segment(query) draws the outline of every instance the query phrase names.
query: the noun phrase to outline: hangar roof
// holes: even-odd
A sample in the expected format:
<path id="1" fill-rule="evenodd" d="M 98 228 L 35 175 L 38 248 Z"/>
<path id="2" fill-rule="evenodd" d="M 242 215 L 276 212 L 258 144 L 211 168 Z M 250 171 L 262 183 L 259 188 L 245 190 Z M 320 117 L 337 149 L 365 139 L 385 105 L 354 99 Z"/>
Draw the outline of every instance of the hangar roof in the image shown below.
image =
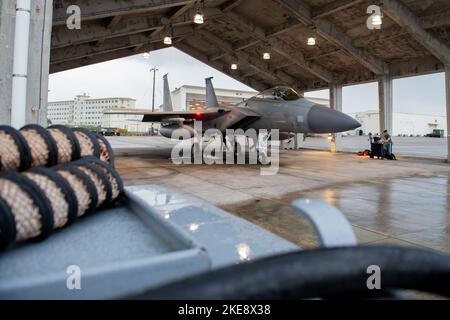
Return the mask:
<path id="1" fill-rule="evenodd" d="M 450 65 L 450 1 L 444 0 L 204 0 L 205 24 L 195 25 L 192 21 L 196 11 L 196 1 L 166 0 L 54 0 L 51 64 L 51 73 L 167 47 L 162 42 L 165 33 L 172 33 L 175 47 L 257 90 L 262 90 L 279 85 L 290 86 L 301 91 L 328 87 L 331 82 L 350 84 L 371 81 L 382 75 L 390 73 L 394 78 L 442 71 L 445 63 Z M 366 23 L 370 16 L 367 12 L 369 5 L 382 5 L 384 16 L 381 30 L 369 30 Z M 69 30 L 66 25 L 68 17 L 67 7 L 76 4 L 81 8 L 82 30 Z M 307 46 L 307 38 L 313 36 L 317 39 L 315 46 Z M 270 50 L 271 60 L 262 60 L 263 52 Z M 238 70 L 230 70 L 231 63 L 238 64 Z"/>

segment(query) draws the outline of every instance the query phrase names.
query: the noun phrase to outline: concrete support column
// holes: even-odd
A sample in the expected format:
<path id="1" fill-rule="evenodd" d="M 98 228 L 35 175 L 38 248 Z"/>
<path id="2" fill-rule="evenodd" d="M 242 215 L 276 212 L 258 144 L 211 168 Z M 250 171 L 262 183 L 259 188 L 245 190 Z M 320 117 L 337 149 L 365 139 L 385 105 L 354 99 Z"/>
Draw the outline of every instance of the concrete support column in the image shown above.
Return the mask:
<path id="1" fill-rule="evenodd" d="M 330 84 L 330 90 L 329 88 L 330 96 L 330 108 L 334 109 L 338 111 L 342 112 L 342 86 L 341 84 L 333 83 L 334 84 Z M 342 150 L 342 134 L 340 133 L 335 133 L 334 135 L 333 133 L 330 143 L 330 151 L 332 152 L 336 152 Z"/>
<path id="2" fill-rule="evenodd" d="M 50 54 L 53 4 L 53 0 L 32 0 L 31 16 L 30 35 L 28 70 L 27 95 L 27 123 L 38 123 L 45 126 L 47 122 L 48 84 Z M 0 124 L 10 125 L 11 121 L 12 72 L 14 48 L 16 1 L 0 1 L 0 109 Z"/>
<path id="3" fill-rule="evenodd" d="M 388 75 L 383 75 L 385 76 L 380 77 L 378 81 L 379 103 L 379 119 L 380 135 L 386 129 L 392 136 L 393 132 L 393 82 L 392 77 Z"/>
<path id="4" fill-rule="evenodd" d="M 450 161 L 450 65 L 446 65 L 445 68 L 445 80 L 446 100 L 446 106 L 447 126 L 447 131 L 448 154 L 447 158 L 449 163 Z"/>
<path id="5" fill-rule="evenodd" d="M 14 39 L 15 17 L 15 8 L 16 4 L 15 1 L 0 1 L 0 77 L 0 125 L 9 125 L 11 120 L 10 107 L 11 109 L 12 81 L 13 54 L 14 48 Z"/>
<path id="6" fill-rule="evenodd" d="M 28 70 L 28 95 L 27 100 L 28 112 L 27 123 L 37 123 L 43 126 L 47 126 L 47 109 L 48 101 L 50 60 L 51 42 L 52 23 L 53 15 L 53 0 L 34 0 L 32 8 L 30 36 L 30 46 Z"/>

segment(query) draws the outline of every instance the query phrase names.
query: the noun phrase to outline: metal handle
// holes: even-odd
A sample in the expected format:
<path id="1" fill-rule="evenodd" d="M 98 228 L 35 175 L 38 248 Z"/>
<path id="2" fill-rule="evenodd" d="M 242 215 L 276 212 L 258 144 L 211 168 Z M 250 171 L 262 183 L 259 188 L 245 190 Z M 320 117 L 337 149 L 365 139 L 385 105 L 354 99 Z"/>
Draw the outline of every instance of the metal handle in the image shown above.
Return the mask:
<path id="1" fill-rule="evenodd" d="M 295 201 L 294 201 L 292 205 L 296 212 L 302 215 L 310 221 L 319 237 L 321 247 L 325 247 L 329 248 L 333 247 L 352 246 L 357 245 L 357 240 L 351 225 L 343 214 L 336 208 L 323 201 L 306 199 L 300 199 Z"/>

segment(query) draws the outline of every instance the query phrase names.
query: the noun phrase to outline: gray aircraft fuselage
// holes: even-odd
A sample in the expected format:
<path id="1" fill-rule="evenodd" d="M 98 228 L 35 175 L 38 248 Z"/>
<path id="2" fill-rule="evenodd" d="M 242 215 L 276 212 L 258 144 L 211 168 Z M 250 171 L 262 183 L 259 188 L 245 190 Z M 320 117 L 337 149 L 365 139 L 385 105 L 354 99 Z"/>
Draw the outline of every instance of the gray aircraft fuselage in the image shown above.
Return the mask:
<path id="1" fill-rule="evenodd" d="M 361 127 L 359 123 L 351 117 L 341 112 L 315 103 L 302 97 L 291 88 L 281 86 L 266 90 L 251 98 L 243 101 L 230 108 L 220 108 L 211 80 L 213 78 L 206 78 L 206 110 L 201 112 L 189 111 L 178 114 L 175 112 L 159 114 L 163 119 L 160 131 L 161 135 L 170 138 L 175 130 L 183 128 L 189 131 L 192 137 L 194 133 L 194 121 L 202 121 L 202 130 L 219 129 L 224 135 L 227 129 L 241 129 L 245 131 L 249 129 L 262 130 L 279 130 L 279 140 L 289 139 L 294 133 L 333 133 L 349 131 Z M 173 110 L 171 103 L 167 77 L 164 77 L 165 91 L 164 107 L 165 111 Z M 150 114 L 146 116 L 145 121 L 151 121 L 156 118 Z"/>
<path id="2" fill-rule="evenodd" d="M 230 127 L 234 129 L 257 129 L 255 130 L 265 129 L 269 130 L 278 129 L 282 136 L 291 133 L 334 133 L 347 131 L 358 128 L 361 125 L 351 117 L 345 114 L 313 102 L 303 98 L 297 100 L 287 101 L 277 98 L 273 99 L 254 97 L 237 105 L 224 115 L 212 120 L 207 121 L 203 121 L 203 131 L 212 128 L 217 128 L 223 132 Z M 243 114 L 248 114 L 241 122 Z"/>

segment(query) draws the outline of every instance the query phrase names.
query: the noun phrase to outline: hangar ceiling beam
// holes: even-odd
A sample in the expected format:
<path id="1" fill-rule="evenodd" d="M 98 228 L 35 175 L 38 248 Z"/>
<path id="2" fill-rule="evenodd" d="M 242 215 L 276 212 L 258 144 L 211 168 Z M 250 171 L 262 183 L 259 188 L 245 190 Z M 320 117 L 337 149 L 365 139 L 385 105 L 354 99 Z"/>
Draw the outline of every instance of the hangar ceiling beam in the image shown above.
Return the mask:
<path id="1" fill-rule="evenodd" d="M 86 1 L 84 0 L 55 0 L 53 18 L 53 26 L 65 25 L 68 15 L 66 11 L 69 6 L 76 5 L 80 7 L 81 11 L 81 16 L 82 22 L 116 16 L 143 13 L 180 6 L 183 6 L 192 2 L 192 0 L 154 0 L 150 2 L 147 0 L 117 0 L 113 1 L 95 0 Z"/>
<path id="2" fill-rule="evenodd" d="M 164 30 L 165 26 L 169 23 L 173 23 L 175 19 L 181 16 L 186 12 L 192 8 L 195 2 L 196 1 L 191 1 L 191 2 L 185 5 L 178 9 L 170 15 L 166 17 L 168 23 L 165 24 L 160 26 L 154 30 L 151 34 L 151 36 L 156 36 L 161 32 Z"/>
<path id="3" fill-rule="evenodd" d="M 422 27 L 426 29 L 434 28 L 438 27 L 449 26 L 450 24 L 450 10 L 440 12 L 436 14 L 428 16 L 422 17 L 424 18 L 419 18 L 421 22 Z"/>
<path id="4" fill-rule="evenodd" d="M 229 72 L 232 71 L 222 63 L 218 61 L 210 61 L 206 55 L 195 48 L 183 42 L 179 42 L 174 45 L 174 47 L 199 60 L 206 64 L 207 64 L 221 72 L 222 72 L 235 79 L 257 90 L 261 91 L 267 88 L 262 82 L 254 80 L 256 79 L 251 79 L 242 77 L 238 71 Z"/>
<path id="5" fill-rule="evenodd" d="M 80 67 L 94 64 L 116 59 L 127 57 L 131 55 L 141 53 L 157 48 L 148 44 L 148 45 L 143 46 L 137 51 L 134 50 L 134 48 L 128 48 L 116 51 L 88 57 L 85 57 L 80 59 L 68 61 L 61 63 L 55 63 L 50 66 L 50 73 L 54 73 L 72 69 Z"/>
<path id="6" fill-rule="evenodd" d="M 395 21 L 412 36 L 431 53 L 445 64 L 450 66 L 450 47 L 442 42 L 440 39 L 433 34 L 427 31 L 421 26 L 420 19 L 416 17 L 414 13 L 399 0 L 383 0 L 385 12 L 389 17 Z"/>
<path id="7" fill-rule="evenodd" d="M 227 12 L 232 10 L 237 7 L 245 1 L 246 0 L 231 0 L 222 7 L 222 11 L 225 12 Z"/>
<path id="8" fill-rule="evenodd" d="M 289 21 L 267 32 L 266 33 L 266 38 L 268 38 L 275 37 L 284 33 L 289 32 L 301 25 L 301 24 L 296 23 L 291 20 L 287 20 Z M 245 49 L 256 45 L 262 42 L 258 39 L 254 39 L 252 36 L 252 39 L 247 39 L 240 42 L 233 47 L 233 51 L 240 51 L 245 50 Z M 221 59 L 224 55 L 225 54 L 220 53 L 212 57 L 212 60 L 217 60 Z"/>
<path id="9" fill-rule="evenodd" d="M 165 27 L 161 20 L 165 17 L 161 15 L 153 15 L 155 16 L 124 17 L 118 22 L 112 30 L 100 22 L 96 23 L 91 23 L 83 25 L 81 30 L 68 30 L 65 26 L 53 27 L 52 36 L 52 49 L 90 42 L 94 42 L 116 37 L 121 37 L 127 35 L 151 31 Z M 191 10 L 172 20 L 172 27 L 191 25 L 195 14 L 194 10 Z M 220 10 L 212 8 L 206 8 L 205 13 L 212 19 L 223 14 Z"/>
<path id="10" fill-rule="evenodd" d="M 280 40 L 273 37 L 271 38 L 267 38 L 265 31 L 260 27 L 239 15 L 233 12 L 227 12 L 226 16 L 242 27 L 249 35 L 263 42 L 268 42 L 271 46 L 272 50 L 283 56 L 307 71 L 319 78 L 327 82 L 332 82 L 333 78 L 333 74 L 319 65 L 305 60 L 304 56 L 297 50 Z"/>
<path id="11" fill-rule="evenodd" d="M 52 34 L 52 48 L 56 49 L 69 46 L 77 45 L 90 42 L 94 42 L 104 40 L 115 37 L 119 37 L 153 30 L 160 26 L 161 26 L 161 16 L 156 16 L 152 17 L 142 17 L 124 18 L 115 26 L 114 31 L 100 23 L 93 23 L 83 26 L 81 30 L 70 30 L 65 27 L 54 27 Z"/>
<path id="12" fill-rule="evenodd" d="M 365 0 L 337 0 L 331 3 L 314 10 L 313 10 L 312 14 L 315 20 L 317 18 L 322 18 L 330 15 L 350 7 L 358 4 L 364 1 Z"/>
<path id="13" fill-rule="evenodd" d="M 353 44 L 358 47 L 362 46 L 366 46 L 374 41 L 378 41 L 387 39 L 391 39 L 408 34 L 405 29 L 401 28 L 397 25 L 395 25 L 388 27 L 383 27 L 383 32 L 378 32 L 374 33 L 367 29 L 365 25 L 352 28 L 346 31 L 347 34 L 354 39 Z M 450 10 L 419 17 L 420 24 L 423 29 L 429 29 L 448 26 L 450 25 Z"/>
<path id="14" fill-rule="evenodd" d="M 106 28 L 110 30 L 114 29 L 121 20 L 122 18 L 122 16 L 115 16 L 113 17 L 112 17 L 108 23 Z"/>
<path id="15" fill-rule="evenodd" d="M 285 58 L 295 64 L 308 71 L 322 80 L 329 83 L 333 81 L 334 77 L 333 73 L 320 66 L 320 65 L 310 61 L 307 61 L 305 57 L 298 50 L 294 48 L 282 41 L 276 38 L 270 38 L 268 41 L 272 49 Z"/>
<path id="16" fill-rule="evenodd" d="M 97 46 L 94 46 L 90 44 L 83 44 L 76 46 L 52 50 L 51 55 L 51 63 L 54 64 L 72 60 L 77 60 L 86 57 L 121 50 L 127 48 L 132 48 L 143 45 L 156 42 L 162 43 L 162 38 L 160 37 L 149 38 L 144 34 L 136 34 L 107 40 Z M 174 39 L 193 34 L 193 28 L 189 26 L 181 27 L 174 30 Z"/>
<path id="17" fill-rule="evenodd" d="M 287 74 L 281 71 L 277 71 L 271 70 L 267 64 L 263 62 L 258 59 L 252 57 L 248 54 L 244 52 L 234 52 L 231 44 L 218 37 L 212 33 L 203 29 L 197 32 L 204 37 L 210 42 L 217 46 L 221 50 L 225 51 L 228 55 L 233 56 L 237 56 L 240 62 L 243 62 L 264 75 L 264 76 L 275 80 L 276 81 L 281 81 L 285 85 L 291 86 L 298 89 L 298 81 L 294 78 Z"/>
<path id="18" fill-rule="evenodd" d="M 318 19 L 313 19 L 311 11 L 308 5 L 302 1 L 298 0 L 275 0 L 279 3 L 296 17 L 300 21 L 309 26 L 310 25 L 316 27 L 319 35 L 343 49 L 356 59 L 361 64 L 368 69 L 378 75 L 382 75 L 388 72 L 388 68 L 387 64 L 364 49 L 355 47 L 352 43 L 352 39 L 337 27 L 325 19 L 322 18 Z"/>
<path id="19" fill-rule="evenodd" d="M 252 71 L 249 71 L 243 74 L 242 75 L 243 78 L 248 78 L 253 77 L 259 74 L 259 71 L 255 70 L 250 70 Z"/>

